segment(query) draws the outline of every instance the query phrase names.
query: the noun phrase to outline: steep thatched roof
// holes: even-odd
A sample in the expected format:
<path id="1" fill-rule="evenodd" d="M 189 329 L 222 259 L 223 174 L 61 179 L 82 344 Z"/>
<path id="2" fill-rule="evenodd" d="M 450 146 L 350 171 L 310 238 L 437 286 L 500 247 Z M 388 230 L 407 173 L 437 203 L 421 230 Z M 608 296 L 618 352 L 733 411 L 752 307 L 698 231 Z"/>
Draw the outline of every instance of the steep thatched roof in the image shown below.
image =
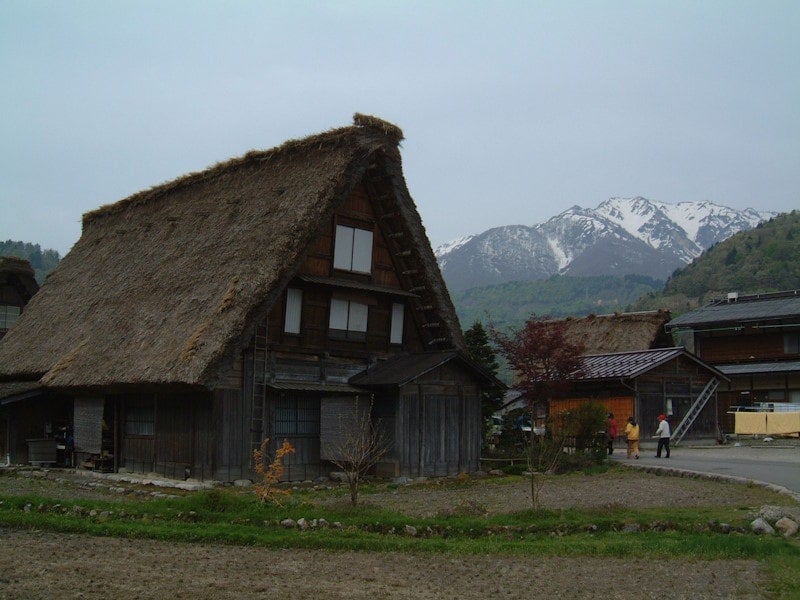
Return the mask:
<path id="1" fill-rule="evenodd" d="M 598 316 L 592 315 L 581 318 L 568 318 L 563 321 L 566 325 L 566 336 L 571 343 L 584 345 L 586 354 L 600 354 L 620 352 L 641 351 L 674 346 L 671 337 L 665 333 L 664 325 L 671 319 L 668 311 L 655 311 L 628 313 L 619 313 Z"/>
<path id="2" fill-rule="evenodd" d="M 396 126 L 371 116 L 355 115 L 355 125 L 292 141 L 268 151 L 257 151 L 139 193 L 84 215 L 82 236 L 52 274 L 0 346 L 0 380 L 40 377 L 43 384 L 56 387 L 149 383 L 176 383 L 214 387 L 225 368 L 248 342 L 256 322 L 263 319 L 297 269 L 318 228 L 347 197 L 369 169 L 377 169 L 389 181 L 399 211 L 407 223 L 453 346 L 463 347 L 458 321 L 417 211 L 405 185 L 398 146 L 403 134 Z"/>
<path id="3" fill-rule="evenodd" d="M 0 282 L 13 283 L 18 289 L 22 297 L 27 301 L 38 291 L 39 286 L 35 278 L 35 272 L 28 260 L 21 258 L 9 256 L 0 256 Z"/>

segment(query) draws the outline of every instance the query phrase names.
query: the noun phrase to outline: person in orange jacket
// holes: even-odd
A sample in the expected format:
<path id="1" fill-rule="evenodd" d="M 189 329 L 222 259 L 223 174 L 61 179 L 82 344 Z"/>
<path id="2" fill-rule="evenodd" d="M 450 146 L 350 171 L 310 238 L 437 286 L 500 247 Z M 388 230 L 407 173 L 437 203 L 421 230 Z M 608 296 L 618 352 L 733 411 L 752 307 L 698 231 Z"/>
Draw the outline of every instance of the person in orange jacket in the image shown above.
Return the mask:
<path id="1" fill-rule="evenodd" d="M 625 432 L 627 440 L 627 458 L 630 459 L 633 453 L 635 459 L 639 459 L 639 446 L 640 428 L 633 416 L 629 417 L 625 428 Z"/>

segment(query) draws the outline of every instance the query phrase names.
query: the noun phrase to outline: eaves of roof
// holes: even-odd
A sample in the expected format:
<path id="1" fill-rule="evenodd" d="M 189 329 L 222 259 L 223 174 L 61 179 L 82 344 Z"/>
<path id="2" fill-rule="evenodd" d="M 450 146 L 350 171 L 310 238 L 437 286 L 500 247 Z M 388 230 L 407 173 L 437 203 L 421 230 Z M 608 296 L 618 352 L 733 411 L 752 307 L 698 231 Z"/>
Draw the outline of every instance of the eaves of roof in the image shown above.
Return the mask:
<path id="1" fill-rule="evenodd" d="M 717 369 L 726 375 L 731 377 L 735 376 L 765 374 L 795 374 L 800 373 L 800 361 L 773 361 L 769 362 L 749 363 L 722 365 L 716 365 Z"/>
<path id="2" fill-rule="evenodd" d="M 301 275 L 296 278 L 303 282 L 331 287 L 352 289 L 360 291 L 370 292 L 392 296 L 417 298 L 418 295 L 399 288 L 384 286 L 356 281 L 344 278 L 316 276 L 312 275 Z"/>
<path id="3" fill-rule="evenodd" d="M 715 303 L 684 314 L 671 320 L 666 326 L 668 331 L 701 327 L 706 326 L 710 327 L 725 325 L 744 325 L 756 322 L 775 322 L 792 319 L 800 322 L 800 295 L 792 296 Z"/>

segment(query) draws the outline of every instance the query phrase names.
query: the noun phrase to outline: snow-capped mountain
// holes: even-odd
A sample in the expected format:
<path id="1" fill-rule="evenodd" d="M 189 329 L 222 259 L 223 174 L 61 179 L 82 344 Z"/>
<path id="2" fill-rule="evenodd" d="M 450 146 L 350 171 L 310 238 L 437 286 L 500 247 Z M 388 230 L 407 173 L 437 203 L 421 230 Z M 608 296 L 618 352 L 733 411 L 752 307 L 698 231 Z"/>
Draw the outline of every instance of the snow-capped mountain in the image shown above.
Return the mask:
<path id="1" fill-rule="evenodd" d="M 541 224 L 531 226 L 513 225 L 494 228 L 479 234 L 463 237 L 438 247 L 435 251 L 444 277 L 449 287 L 454 290 L 518 280 L 542 279 L 555 274 L 575 275 L 640 274 L 664 280 L 676 269 L 689 263 L 706 249 L 740 231 L 750 229 L 778 213 L 768 211 L 738 210 L 708 202 L 683 202 L 671 204 L 636 198 L 610 198 L 592 210 L 575 206 Z"/>

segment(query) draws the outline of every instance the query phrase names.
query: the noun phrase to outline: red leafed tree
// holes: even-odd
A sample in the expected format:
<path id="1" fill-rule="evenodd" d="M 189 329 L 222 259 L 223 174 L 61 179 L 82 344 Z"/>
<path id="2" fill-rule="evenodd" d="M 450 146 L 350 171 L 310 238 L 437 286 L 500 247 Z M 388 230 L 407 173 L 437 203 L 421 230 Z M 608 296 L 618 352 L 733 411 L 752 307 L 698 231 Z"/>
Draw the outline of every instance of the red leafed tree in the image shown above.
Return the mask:
<path id="1" fill-rule="evenodd" d="M 584 346 L 569 341 L 566 336 L 566 324 L 562 321 L 553 321 L 540 317 L 532 316 L 521 329 L 512 331 L 507 335 L 492 328 L 492 336 L 500 351 L 515 373 L 514 387 L 523 392 L 531 418 L 531 425 L 535 423 L 534 405 L 537 400 L 549 402 L 556 394 L 566 390 L 575 374 L 580 371 Z M 531 493 L 534 510 L 539 508 L 539 494 L 543 480 L 535 472 L 552 470 L 563 450 L 563 438 L 559 444 L 542 436 L 538 440 L 532 425 L 529 452 L 529 461 L 531 469 Z"/>

